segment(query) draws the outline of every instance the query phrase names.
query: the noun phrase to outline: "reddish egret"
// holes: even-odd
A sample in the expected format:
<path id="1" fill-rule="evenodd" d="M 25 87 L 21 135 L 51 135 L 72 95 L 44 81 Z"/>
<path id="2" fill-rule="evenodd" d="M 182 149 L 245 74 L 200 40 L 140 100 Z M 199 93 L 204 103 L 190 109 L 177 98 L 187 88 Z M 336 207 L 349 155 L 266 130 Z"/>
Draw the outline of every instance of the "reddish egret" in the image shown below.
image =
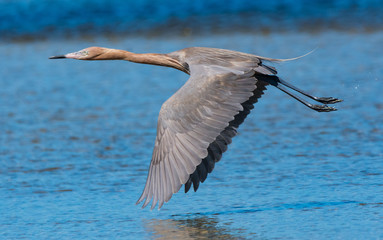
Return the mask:
<path id="1" fill-rule="evenodd" d="M 125 60 L 133 62 L 171 67 L 190 75 L 189 80 L 172 96 L 162 105 L 158 119 L 157 132 L 154 149 L 145 187 L 142 194 L 137 203 L 144 201 L 143 207 L 147 206 L 152 199 L 152 210 L 158 202 L 158 208 L 161 208 L 164 202 L 168 202 L 174 193 L 178 192 L 183 184 L 187 193 L 193 183 L 194 192 L 198 189 L 200 182 L 204 182 L 208 174 L 212 172 L 215 162 L 219 161 L 234 137 L 237 133 L 237 129 L 266 89 L 266 85 L 271 85 L 281 90 L 313 110 L 320 112 L 327 112 L 337 110 L 325 104 L 334 104 L 342 100 L 330 97 L 315 97 L 278 78 L 276 68 L 263 64 L 267 62 L 284 61 L 292 59 L 273 59 L 235 51 L 220 49 L 197 47 L 187 48 L 167 54 L 136 54 L 128 51 L 98 47 L 91 47 L 80 51 L 63 55 L 51 57 L 50 59 L 70 58 L 81 60 Z M 324 105 L 314 105 L 290 92 L 288 88 L 316 101 Z"/>

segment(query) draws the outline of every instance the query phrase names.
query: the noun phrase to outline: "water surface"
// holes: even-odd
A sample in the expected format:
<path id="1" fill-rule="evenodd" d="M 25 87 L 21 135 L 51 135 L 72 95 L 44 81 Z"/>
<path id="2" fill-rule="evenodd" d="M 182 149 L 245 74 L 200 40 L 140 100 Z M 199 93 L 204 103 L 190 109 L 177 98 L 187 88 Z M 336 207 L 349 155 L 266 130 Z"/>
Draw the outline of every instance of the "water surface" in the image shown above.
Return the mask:
<path id="1" fill-rule="evenodd" d="M 211 35 L 152 39 L 143 37 L 46 40 L 39 42 L 0 44 L 0 51 L 3 59 L 0 68 L 0 193 L 2 197 L 0 208 L 0 234 L 3 239 L 197 239 L 201 238 L 244 239 L 383 239 L 382 159 L 383 155 L 383 100 L 381 96 L 383 69 L 383 58 L 381 53 L 382 33 L 358 34 L 327 31 L 315 34 L 294 33 Z M 276 89 L 270 87 L 242 126 L 228 151 L 196 193 L 178 193 L 159 211 L 139 208 L 135 203 L 144 187 L 156 133 L 157 116 L 162 103 L 168 98 L 187 80 L 188 76 L 176 70 L 116 61 L 91 62 L 48 60 L 48 56 L 75 51 L 91 45 L 119 48 L 137 52 L 168 52 L 191 46 L 201 46 L 227 48 L 272 57 L 288 58 L 298 56 L 318 47 L 314 53 L 300 60 L 275 65 L 284 79 L 316 95 L 340 97 L 345 101 L 338 105 L 339 111 L 330 113 L 317 113 L 305 107 Z"/>

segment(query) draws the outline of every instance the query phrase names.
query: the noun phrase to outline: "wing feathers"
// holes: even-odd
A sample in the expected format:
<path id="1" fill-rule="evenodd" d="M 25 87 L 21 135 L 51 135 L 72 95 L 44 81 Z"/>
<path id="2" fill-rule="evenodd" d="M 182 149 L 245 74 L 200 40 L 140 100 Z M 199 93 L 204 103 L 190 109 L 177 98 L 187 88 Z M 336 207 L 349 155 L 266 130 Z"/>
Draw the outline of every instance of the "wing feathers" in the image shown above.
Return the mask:
<path id="1" fill-rule="evenodd" d="M 197 170 L 200 177 L 200 181 L 203 182 L 204 182 L 204 181 L 207 177 L 207 175 L 208 173 L 206 168 L 204 164 L 201 164 L 197 166 Z"/>
<path id="2" fill-rule="evenodd" d="M 151 207 L 151 209 L 153 209 L 157 203 L 158 196 L 159 184 L 159 172 L 157 171 L 158 169 L 158 165 L 154 165 L 153 172 L 153 174 L 152 172 L 154 178 L 152 182 L 150 183 L 153 185 L 153 189 L 150 190 L 153 192 L 153 201 Z"/>
<path id="3" fill-rule="evenodd" d="M 247 63 L 243 65 L 236 63 L 237 70 L 216 65 L 212 66 L 190 65 L 191 76 L 188 82 L 163 104 L 160 112 L 157 129 L 157 137 L 147 180 L 144 190 L 137 203 L 144 201 L 143 207 L 147 206 L 153 198 L 151 206 L 152 210 L 157 204 L 160 209 L 164 203 L 170 200 L 172 194 L 178 192 L 181 186 L 185 184 L 185 193 L 189 190 L 192 184 L 195 192 L 198 188 L 200 182 L 204 182 L 215 166 L 215 162 L 219 161 L 236 134 L 236 129 L 243 121 L 253 107 L 253 105 L 262 94 L 264 89 L 254 76 L 255 72 L 268 75 L 275 74 L 272 68 L 260 66 L 255 63 Z M 253 70 L 248 68 L 247 65 L 251 66 Z"/>
<path id="4" fill-rule="evenodd" d="M 175 146 L 173 147 L 175 152 L 177 153 L 179 161 L 184 167 L 185 169 L 185 173 L 189 174 L 193 172 L 195 168 L 195 167 L 192 161 L 193 161 L 192 157 L 190 155 L 189 151 L 184 147 L 182 143 L 178 142 L 177 142 Z M 182 151 L 182 155 L 181 153 Z"/>
<path id="5" fill-rule="evenodd" d="M 172 171 L 173 182 L 172 193 L 176 193 L 182 185 L 182 183 L 181 185 L 182 180 L 179 176 L 178 173 L 181 172 L 177 162 L 174 158 L 173 153 L 170 153 L 169 156 L 169 165 L 168 167 L 169 171 Z"/>
<path id="6" fill-rule="evenodd" d="M 266 88 L 267 82 L 257 82 L 256 85 L 257 88 L 253 91 L 254 95 L 249 99 L 246 102 L 242 103 L 243 109 L 242 111 L 235 115 L 234 119 L 230 122 L 228 127 L 225 128 L 215 140 L 214 143 L 210 144 L 208 150 L 209 155 L 204 159 L 203 159 L 201 164 L 198 166 L 196 171 L 198 171 L 199 167 L 203 166 L 207 169 L 209 174 L 213 170 L 215 163 L 215 161 L 219 161 L 222 155 L 220 152 L 224 153 L 227 149 L 227 145 L 231 143 L 231 139 L 237 134 L 236 128 L 242 123 L 253 107 L 253 104 L 256 103 L 263 93 Z M 200 176 L 200 182 L 206 181 L 206 178 Z M 188 190 L 191 186 L 188 186 L 188 189 L 187 189 L 185 185 L 185 191 Z M 198 188 L 199 184 L 196 186 L 198 187 L 194 186 L 194 188 Z M 189 180 L 193 177 L 190 175 Z M 219 151 L 217 151 L 219 147 Z"/>

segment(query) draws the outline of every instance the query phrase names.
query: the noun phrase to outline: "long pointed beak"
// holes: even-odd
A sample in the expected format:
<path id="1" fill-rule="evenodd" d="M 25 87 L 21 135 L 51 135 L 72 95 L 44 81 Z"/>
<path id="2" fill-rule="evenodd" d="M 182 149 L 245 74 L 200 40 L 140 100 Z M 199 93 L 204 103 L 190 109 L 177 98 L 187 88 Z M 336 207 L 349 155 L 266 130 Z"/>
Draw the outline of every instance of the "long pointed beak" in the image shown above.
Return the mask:
<path id="1" fill-rule="evenodd" d="M 68 58 L 64 55 L 57 55 L 59 56 L 54 56 L 48 58 L 50 59 L 59 59 Z"/>

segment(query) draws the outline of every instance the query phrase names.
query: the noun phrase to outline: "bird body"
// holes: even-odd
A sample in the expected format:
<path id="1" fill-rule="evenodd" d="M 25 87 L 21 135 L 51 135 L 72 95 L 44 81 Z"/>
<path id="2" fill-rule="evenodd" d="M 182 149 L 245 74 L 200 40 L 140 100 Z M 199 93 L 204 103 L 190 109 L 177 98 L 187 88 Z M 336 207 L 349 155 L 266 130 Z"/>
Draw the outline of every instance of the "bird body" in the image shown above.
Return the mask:
<path id="1" fill-rule="evenodd" d="M 167 54 L 137 54 L 121 50 L 96 47 L 92 47 L 73 53 L 52 57 L 52 59 L 61 58 L 72 58 L 82 60 L 125 60 L 133 62 L 171 67 L 191 75 L 189 80 L 172 96 L 162 105 L 158 118 L 157 133 L 155 144 L 146 184 L 142 194 L 137 203 L 144 201 L 143 207 L 147 206 L 153 199 L 151 208 L 155 207 L 158 202 L 158 209 L 166 202 L 184 185 L 186 193 L 193 183 L 194 191 L 198 189 L 200 182 L 204 182 L 208 174 L 212 172 L 215 162 L 219 161 L 234 137 L 237 133 L 237 129 L 266 89 L 267 84 L 278 88 L 307 106 L 319 112 L 337 110 L 326 105 L 314 105 L 289 92 L 285 87 L 290 88 L 316 101 L 326 104 L 330 104 L 342 101 L 335 98 L 318 98 L 304 92 L 279 78 L 276 69 L 263 63 L 286 60 L 267 58 L 245 53 L 221 49 L 197 47 L 187 48 Z"/>

